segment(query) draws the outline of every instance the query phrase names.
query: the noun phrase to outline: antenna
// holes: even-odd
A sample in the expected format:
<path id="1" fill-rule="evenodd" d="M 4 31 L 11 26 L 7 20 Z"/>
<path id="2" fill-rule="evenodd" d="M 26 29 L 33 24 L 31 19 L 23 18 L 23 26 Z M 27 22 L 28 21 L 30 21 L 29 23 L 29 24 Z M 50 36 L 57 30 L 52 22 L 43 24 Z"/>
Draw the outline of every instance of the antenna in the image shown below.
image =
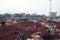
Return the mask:
<path id="1" fill-rule="evenodd" d="M 50 13 L 51 11 L 51 1 L 53 0 L 50 0 Z"/>

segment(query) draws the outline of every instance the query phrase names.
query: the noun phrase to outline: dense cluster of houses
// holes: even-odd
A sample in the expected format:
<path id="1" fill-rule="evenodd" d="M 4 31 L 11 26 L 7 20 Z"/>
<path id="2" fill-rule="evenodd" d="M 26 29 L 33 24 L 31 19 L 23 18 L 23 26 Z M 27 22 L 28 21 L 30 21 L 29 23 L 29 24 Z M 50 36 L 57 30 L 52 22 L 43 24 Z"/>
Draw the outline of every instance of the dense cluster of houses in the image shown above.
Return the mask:
<path id="1" fill-rule="evenodd" d="M 19 14 L 20 13 L 12 14 L 7 13 L 5 14 L 0 14 L 0 19 L 8 20 L 9 21 L 14 21 L 21 20 L 25 21 L 23 20 L 35 21 L 46 20 L 59 21 L 60 21 L 60 16 L 47 16 L 43 15 L 31 14 L 27 14 L 23 13 Z"/>

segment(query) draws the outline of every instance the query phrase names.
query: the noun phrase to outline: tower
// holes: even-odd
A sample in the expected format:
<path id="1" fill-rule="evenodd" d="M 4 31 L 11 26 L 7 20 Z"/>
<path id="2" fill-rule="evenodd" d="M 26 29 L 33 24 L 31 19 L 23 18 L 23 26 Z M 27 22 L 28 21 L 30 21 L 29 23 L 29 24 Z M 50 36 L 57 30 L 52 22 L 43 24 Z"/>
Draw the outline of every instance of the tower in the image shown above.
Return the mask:
<path id="1" fill-rule="evenodd" d="M 51 1 L 53 0 L 50 0 L 50 13 L 51 11 Z"/>
<path id="2" fill-rule="evenodd" d="M 50 1 L 50 7 L 49 12 L 49 16 L 52 17 L 56 16 L 57 12 L 52 12 L 52 5 L 51 7 L 52 3 L 51 4 L 52 0 L 48 0 Z"/>

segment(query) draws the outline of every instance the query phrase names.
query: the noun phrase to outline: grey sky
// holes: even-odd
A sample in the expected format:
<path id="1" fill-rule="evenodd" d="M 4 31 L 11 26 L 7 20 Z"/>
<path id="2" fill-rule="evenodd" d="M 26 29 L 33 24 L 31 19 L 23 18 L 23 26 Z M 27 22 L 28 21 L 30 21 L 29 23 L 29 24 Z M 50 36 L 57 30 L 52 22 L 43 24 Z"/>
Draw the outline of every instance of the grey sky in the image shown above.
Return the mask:
<path id="1" fill-rule="evenodd" d="M 49 9 L 49 0 L 0 0 L 0 13 L 7 12 L 9 10 L 11 12 L 27 12 L 25 13 L 29 12 L 31 14 L 36 13 L 41 15 L 46 14 L 44 15 L 48 15 Z M 60 0 L 52 0 L 52 11 L 57 11 L 57 14 L 60 15 L 59 12 L 60 14 Z"/>

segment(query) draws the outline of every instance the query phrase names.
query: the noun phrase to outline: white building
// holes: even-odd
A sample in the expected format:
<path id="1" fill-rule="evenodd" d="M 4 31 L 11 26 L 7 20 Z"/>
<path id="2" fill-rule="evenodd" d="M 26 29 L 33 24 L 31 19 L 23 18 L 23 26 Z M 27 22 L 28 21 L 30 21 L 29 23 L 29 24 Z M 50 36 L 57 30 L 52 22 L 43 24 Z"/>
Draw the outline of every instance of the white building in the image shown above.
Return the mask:
<path id="1" fill-rule="evenodd" d="M 51 17 L 55 17 L 57 13 L 58 12 L 49 12 L 49 16 Z"/>

